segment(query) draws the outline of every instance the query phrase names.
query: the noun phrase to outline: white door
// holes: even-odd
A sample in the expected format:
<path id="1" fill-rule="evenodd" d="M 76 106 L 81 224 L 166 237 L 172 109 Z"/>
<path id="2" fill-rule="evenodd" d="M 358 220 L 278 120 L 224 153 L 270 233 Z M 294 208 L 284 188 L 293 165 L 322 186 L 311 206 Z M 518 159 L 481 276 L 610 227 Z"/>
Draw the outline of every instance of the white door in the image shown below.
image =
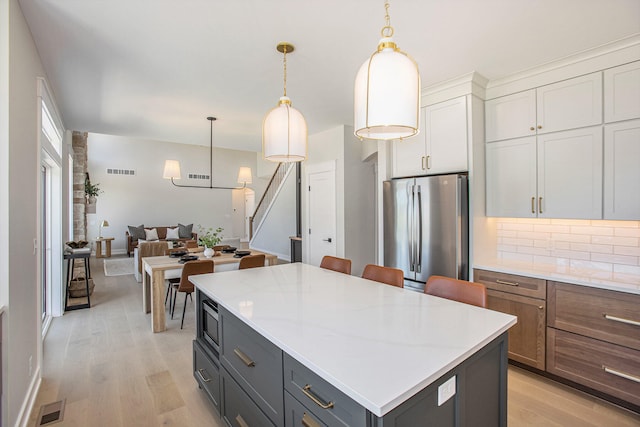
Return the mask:
<path id="1" fill-rule="evenodd" d="M 427 175 L 468 171 L 467 154 L 467 119 L 466 96 L 462 96 L 451 100 L 426 107 L 423 125 L 423 131 L 425 135 L 427 149 L 425 163 Z"/>
<path id="2" fill-rule="evenodd" d="M 317 169 L 307 170 L 307 190 L 308 194 L 307 201 L 307 230 L 305 230 L 308 251 L 307 262 L 318 267 L 324 255 L 336 256 L 336 197 L 335 174 L 335 166 L 333 162 Z"/>
<path id="3" fill-rule="evenodd" d="M 426 169 L 425 134 L 425 122 L 424 118 L 425 112 L 425 107 L 420 110 L 420 132 L 416 135 L 407 139 L 397 140 L 393 142 L 393 177 L 403 177 L 419 175 L 423 175 Z"/>

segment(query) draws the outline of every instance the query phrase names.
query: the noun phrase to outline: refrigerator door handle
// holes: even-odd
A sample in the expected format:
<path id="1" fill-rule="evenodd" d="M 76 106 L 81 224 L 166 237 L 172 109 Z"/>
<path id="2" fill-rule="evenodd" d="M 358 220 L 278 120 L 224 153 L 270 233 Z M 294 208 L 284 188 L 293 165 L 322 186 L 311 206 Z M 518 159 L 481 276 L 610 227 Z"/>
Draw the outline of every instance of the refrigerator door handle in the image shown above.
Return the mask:
<path id="1" fill-rule="evenodd" d="M 418 223 L 417 232 L 417 236 L 416 260 L 416 272 L 421 274 L 422 250 L 422 207 L 421 186 L 417 185 L 417 193 L 418 197 L 417 204 L 417 215 Z"/>
<path id="2" fill-rule="evenodd" d="M 413 272 L 414 270 L 414 255 L 413 251 L 414 247 L 413 238 L 414 233 L 413 226 L 413 189 L 414 185 L 408 185 L 407 188 L 408 197 L 407 220 L 408 228 L 409 264 L 409 270 Z"/>

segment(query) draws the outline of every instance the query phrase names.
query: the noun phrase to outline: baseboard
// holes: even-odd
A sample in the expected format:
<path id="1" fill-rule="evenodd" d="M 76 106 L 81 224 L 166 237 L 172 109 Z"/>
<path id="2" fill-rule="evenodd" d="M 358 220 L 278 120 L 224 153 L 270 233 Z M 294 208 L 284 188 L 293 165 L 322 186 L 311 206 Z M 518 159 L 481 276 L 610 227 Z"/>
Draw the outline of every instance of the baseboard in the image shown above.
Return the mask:
<path id="1" fill-rule="evenodd" d="M 40 367 L 38 367 L 34 373 L 32 380 L 29 387 L 27 395 L 26 395 L 15 423 L 15 427 L 28 427 L 29 420 L 38 394 L 41 383 Z"/>

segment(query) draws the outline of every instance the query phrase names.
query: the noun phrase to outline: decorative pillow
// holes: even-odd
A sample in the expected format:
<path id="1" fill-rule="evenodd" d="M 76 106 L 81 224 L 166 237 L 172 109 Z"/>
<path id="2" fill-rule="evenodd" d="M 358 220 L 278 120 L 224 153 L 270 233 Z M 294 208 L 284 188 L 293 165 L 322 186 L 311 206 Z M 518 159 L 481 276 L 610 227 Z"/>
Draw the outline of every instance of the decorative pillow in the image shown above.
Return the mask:
<path id="1" fill-rule="evenodd" d="M 192 234 L 193 224 L 185 225 L 183 225 L 179 223 L 178 225 L 179 231 L 179 238 L 191 238 Z"/>
<path id="2" fill-rule="evenodd" d="M 150 241 L 155 241 L 159 240 L 158 233 L 156 228 L 151 228 L 153 229 L 145 229 L 145 233 L 146 235 L 145 240 Z"/>
<path id="3" fill-rule="evenodd" d="M 168 227 L 166 233 L 166 240 L 177 240 L 180 238 L 179 233 L 179 227 L 171 228 Z"/>
<path id="4" fill-rule="evenodd" d="M 133 226 L 128 226 L 129 233 L 132 239 L 132 240 L 136 240 L 145 239 L 146 236 L 145 233 L 144 225 L 142 223 L 139 227 Z"/>

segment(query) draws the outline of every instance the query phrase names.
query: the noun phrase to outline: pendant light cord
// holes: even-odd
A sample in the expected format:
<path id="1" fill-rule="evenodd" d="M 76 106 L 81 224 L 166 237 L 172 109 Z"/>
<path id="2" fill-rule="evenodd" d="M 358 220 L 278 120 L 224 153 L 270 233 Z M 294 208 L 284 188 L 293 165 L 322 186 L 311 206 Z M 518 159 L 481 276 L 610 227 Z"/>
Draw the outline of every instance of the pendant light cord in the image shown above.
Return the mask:
<path id="1" fill-rule="evenodd" d="M 213 117 L 207 117 L 210 122 L 210 159 L 209 157 L 210 163 L 210 186 L 212 189 L 213 185 L 213 178 L 212 180 L 213 174 L 212 164 L 213 160 L 212 141 L 212 137 L 213 121 L 217 119 Z"/>
<path id="2" fill-rule="evenodd" d="M 287 52 L 287 48 L 286 44 L 283 48 L 283 66 L 284 74 L 283 72 L 284 80 L 284 95 L 286 98 L 287 94 L 287 85 L 286 87 L 287 81 L 287 65 L 286 56 Z"/>
<path id="3" fill-rule="evenodd" d="M 383 38 L 389 38 L 393 36 L 394 32 L 394 30 L 390 23 L 390 18 L 389 11 L 390 5 L 388 1 L 385 1 L 385 26 L 381 29 L 381 34 Z"/>

